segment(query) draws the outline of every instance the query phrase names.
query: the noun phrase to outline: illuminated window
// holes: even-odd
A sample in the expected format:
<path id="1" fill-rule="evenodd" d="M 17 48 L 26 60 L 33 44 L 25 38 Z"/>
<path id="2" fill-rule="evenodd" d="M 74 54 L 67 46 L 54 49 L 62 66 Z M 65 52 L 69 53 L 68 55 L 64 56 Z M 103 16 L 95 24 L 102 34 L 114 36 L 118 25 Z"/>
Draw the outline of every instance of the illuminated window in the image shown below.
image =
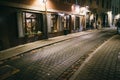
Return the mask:
<path id="1" fill-rule="evenodd" d="M 40 27 L 38 22 L 39 22 L 38 18 L 38 14 L 33 13 L 23 12 L 23 24 L 25 31 L 25 35 L 29 37 L 33 36 L 37 34 L 41 33 L 40 28 L 38 27 Z"/>
<path id="2" fill-rule="evenodd" d="M 57 32 L 58 31 L 57 27 L 58 15 L 56 14 L 51 14 L 52 25 L 51 28 L 51 32 Z"/>

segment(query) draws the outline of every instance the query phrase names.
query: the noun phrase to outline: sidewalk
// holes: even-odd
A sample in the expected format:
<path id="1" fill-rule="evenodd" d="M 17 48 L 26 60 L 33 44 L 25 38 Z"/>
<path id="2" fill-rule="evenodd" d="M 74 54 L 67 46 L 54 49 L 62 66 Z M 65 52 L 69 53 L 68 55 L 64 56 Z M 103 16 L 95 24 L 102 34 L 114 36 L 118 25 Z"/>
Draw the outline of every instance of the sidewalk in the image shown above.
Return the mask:
<path id="1" fill-rule="evenodd" d="M 17 46 L 12 48 L 1 51 L 0 52 L 0 61 L 3 60 L 8 59 L 14 56 L 20 55 L 31 50 L 38 49 L 36 48 L 41 48 L 49 45 L 63 41 L 69 39 L 81 36 L 81 35 L 85 35 L 96 31 L 98 30 L 87 30 L 89 31 L 85 31 L 71 34 L 60 36 L 52 38 L 50 38 L 46 40 L 40 40 L 35 42 L 29 43 L 22 45 Z"/>
<path id="2" fill-rule="evenodd" d="M 110 39 L 104 43 L 91 54 L 90 55 L 80 67 L 76 72 L 71 78 L 70 80 L 120 80 L 120 35 L 116 35 L 114 36 Z"/>

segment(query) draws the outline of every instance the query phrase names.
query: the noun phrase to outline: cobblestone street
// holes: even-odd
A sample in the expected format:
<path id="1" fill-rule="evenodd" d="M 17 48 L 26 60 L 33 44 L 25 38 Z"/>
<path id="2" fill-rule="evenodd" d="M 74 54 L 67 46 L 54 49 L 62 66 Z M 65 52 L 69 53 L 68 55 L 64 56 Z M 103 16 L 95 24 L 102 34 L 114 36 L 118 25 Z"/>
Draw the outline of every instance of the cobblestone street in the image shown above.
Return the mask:
<path id="1" fill-rule="evenodd" d="M 0 0 L 0 80 L 120 80 L 120 0 Z"/>
<path id="2" fill-rule="evenodd" d="M 66 79 L 68 80 L 77 70 L 80 66 L 80 64 L 76 69 L 76 67 L 71 70 L 71 67 L 75 65 L 75 63 L 79 61 L 80 60 L 82 60 L 84 55 L 87 55 L 93 52 L 93 51 L 116 33 L 114 30 L 100 30 L 102 31 L 98 31 L 88 34 L 79 36 L 79 37 L 69 39 L 58 43 L 34 50 L 27 52 L 26 53 L 19 56 L 14 57 L 5 62 L 0 65 L 2 66 L 9 65 L 9 66 L 14 68 L 18 70 L 17 71 L 14 75 L 10 75 L 10 76 L 5 78 L 5 80 L 62 80 Z M 100 58 L 99 56 L 105 56 L 103 55 L 100 54 L 104 54 L 104 53 L 99 54 L 95 59 L 97 58 L 98 59 Z M 72 75 L 69 76 L 68 71 L 71 71 Z M 97 75 L 95 71 L 90 71 Z M 114 56 L 118 56 L 118 54 L 114 54 Z M 101 66 L 104 72 L 104 70 L 102 64 Z M 97 62 L 95 62 L 90 63 L 93 64 Z M 112 58 L 108 59 L 111 61 Z M 108 64 L 104 63 L 103 64 L 107 65 Z M 84 77 L 89 77 L 85 75 Z M 80 76 L 76 78 L 79 79 Z M 86 58 L 88 57 L 84 57 L 84 59 Z M 99 61 L 102 62 L 101 59 Z M 99 65 L 97 66 L 100 66 L 100 64 L 99 62 Z M 115 45 L 118 46 L 119 44 Z M 107 48 L 103 48 L 106 49 L 107 51 Z M 116 65 L 115 63 L 113 66 Z M 88 68 L 91 69 L 91 68 L 92 67 Z M 79 75 L 83 76 L 80 74 L 79 74 Z M 112 53 L 111 55 L 113 55 Z M 108 54 L 107 56 L 109 56 Z M 110 61 L 109 63 L 111 63 Z M 101 69 L 100 71 L 102 71 Z M 84 70 L 83 72 L 85 72 Z M 83 78 L 82 80 L 84 80 Z M 117 72 L 116 73 L 117 75 Z"/>
<path id="3" fill-rule="evenodd" d="M 74 76 L 75 77 L 76 75 L 76 79 L 71 78 L 71 80 L 120 80 L 120 75 L 119 77 L 120 73 L 120 35 L 116 35 L 118 36 L 115 36 L 110 40 L 100 47 L 94 54 L 88 62 L 86 62 L 84 66 L 80 68 L 79 69 Z"/>

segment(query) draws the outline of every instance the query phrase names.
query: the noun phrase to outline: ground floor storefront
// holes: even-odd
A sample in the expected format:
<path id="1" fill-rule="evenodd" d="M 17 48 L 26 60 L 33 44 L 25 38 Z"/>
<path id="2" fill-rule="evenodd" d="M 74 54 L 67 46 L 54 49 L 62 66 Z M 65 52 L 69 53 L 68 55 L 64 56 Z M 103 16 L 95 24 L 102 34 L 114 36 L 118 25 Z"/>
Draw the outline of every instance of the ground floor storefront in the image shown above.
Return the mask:
<path id="1" fill-rule="evenodd" d="M 31 10 L 19 8 L 9 7 L 4 6 L 0 6 L 1 13 L 0 14 L 0 50 L 8 49 L 9 48 L 19 45 L 27 43 L 32 42 L 43 39 L 48 39 L 46 38 L 54 37 L 62 35 L 66 35 L 68 34 L 77 32 L 85 30 L 86 29 L 85 25 L 86 26 L 85 18 L 86 17 L 82 16 L 71 14 L 59 12 L 47 12 L 47 14 L 44 13 L 46 12 Z"/>

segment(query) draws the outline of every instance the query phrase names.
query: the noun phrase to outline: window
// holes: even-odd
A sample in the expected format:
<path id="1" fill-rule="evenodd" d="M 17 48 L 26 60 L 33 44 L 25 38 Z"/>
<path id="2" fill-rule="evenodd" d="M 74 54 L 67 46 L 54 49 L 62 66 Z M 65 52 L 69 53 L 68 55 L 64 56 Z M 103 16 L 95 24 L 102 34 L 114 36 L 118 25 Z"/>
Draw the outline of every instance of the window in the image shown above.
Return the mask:
<path id="1" fill-rule="evenodd" d="M 33 13 L 23 12 L 23 24 L 25 31 L 25 35 L 29 37 L 33 36 L 37 34 L 40 34 L 41 32 L 39 27 L 39 23 L 37 22 L 39 22 L 38 18 L 38 14 Z"/>
<path id="2" fill-rule="evenodd" d="M 52 23 L 51 28 L 51 32 L 58 32 L 57 24 L 58 20 L 58 15 L 56 14 L 51 14 L 51 19 Z"/>
<path id="3" fill-rule="evenodd" d="M 104 8 L 104 0 L 102 0 L 102 8 Z"/>
<path id="4" fill-rule="evenodd" d="M 79 29 L 80 20 L 79 17 L 75 17 L 75 28 L 76 30 Z"/>

